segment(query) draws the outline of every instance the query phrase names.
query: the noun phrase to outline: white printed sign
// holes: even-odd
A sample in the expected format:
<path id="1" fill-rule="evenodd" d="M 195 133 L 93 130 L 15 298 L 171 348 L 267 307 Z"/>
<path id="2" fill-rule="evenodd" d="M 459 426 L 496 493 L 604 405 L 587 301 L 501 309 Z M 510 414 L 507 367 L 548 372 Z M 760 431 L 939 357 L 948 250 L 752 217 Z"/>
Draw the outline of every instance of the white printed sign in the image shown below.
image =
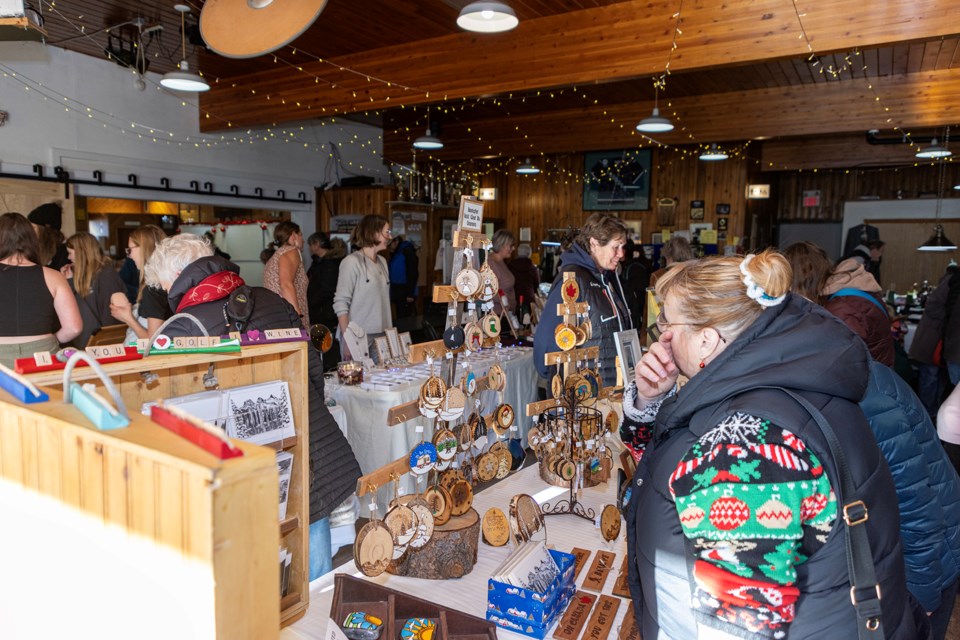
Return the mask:
<path id="1" fill-rule="evenodd" d="M 461 231 L 474 231 L 478 232 L 482 231 L 483 211 L 483 203 L 468 196 L 462 196 L 461 200 L 458 226 Z"/>

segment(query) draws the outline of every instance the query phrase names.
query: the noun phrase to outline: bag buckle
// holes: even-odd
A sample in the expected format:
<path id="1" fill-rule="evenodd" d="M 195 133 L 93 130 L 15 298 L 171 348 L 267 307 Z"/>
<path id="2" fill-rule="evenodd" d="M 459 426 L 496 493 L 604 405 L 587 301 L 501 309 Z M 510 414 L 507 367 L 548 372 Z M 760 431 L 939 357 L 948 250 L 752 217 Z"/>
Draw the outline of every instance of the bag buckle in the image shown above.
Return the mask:
<path id="1" fill-rule="evenodd" d="M 856 526 L 864 523 L 869 520 L 868 510 L 865 504 L 861 499 L 843 506 L 843 514 L 844 520 L 848 526 Z"/>
<path id="2" fill-rule="evenodd" d="M 856 596 L 856 592 L 858 588 L 855 586 L 851 586 L 850 591 L 850 595 L 851 603 L 856 607 L 859 603 Z M 872 585 L 876 595 L 876 600 L 881 600 L 881 590 L 879 584 Z M 864 587 L 863 589 L 869 590 L 871 587 Z"/>

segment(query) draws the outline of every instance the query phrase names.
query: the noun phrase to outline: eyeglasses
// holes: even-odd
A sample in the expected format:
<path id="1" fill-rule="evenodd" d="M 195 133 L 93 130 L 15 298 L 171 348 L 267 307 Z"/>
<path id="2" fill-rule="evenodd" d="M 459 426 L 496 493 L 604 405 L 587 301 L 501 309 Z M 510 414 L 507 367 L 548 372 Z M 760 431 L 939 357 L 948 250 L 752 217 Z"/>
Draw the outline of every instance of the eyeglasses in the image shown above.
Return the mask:
<path id="1" fill-rule="evenodd" d="M 698 327 L 703 325 L 698 323 L 682 322 L 668 322 L 662 309 L 657 316 L 655 323 L 650 325 L 647 329 L 647 333 L 655 342 L 659 341 L 661 334 L 674 326 L 694 326 Z M 717 334 L 721 341 L 726 342 L 725 338 L 717 330 Z"/>

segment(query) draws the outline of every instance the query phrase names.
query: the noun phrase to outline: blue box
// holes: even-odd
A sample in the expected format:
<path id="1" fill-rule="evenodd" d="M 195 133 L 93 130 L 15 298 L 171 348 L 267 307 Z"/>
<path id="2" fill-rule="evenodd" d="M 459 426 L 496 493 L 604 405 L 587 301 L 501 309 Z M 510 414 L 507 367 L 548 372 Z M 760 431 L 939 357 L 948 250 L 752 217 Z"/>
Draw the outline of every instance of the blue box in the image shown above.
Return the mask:
<path id="1" fill-rule="evenodd" d="M 571 554 L 549 550 L 560 570 L 559 576 L 545 593 L 540 593 L 496 581 L 492 579 L 488 579 L 488 604 L 486 612 L 486 619 L 505 629 L 542 640 L 553 625 L 566 608 L 575 591 L 575 557 Z"/>

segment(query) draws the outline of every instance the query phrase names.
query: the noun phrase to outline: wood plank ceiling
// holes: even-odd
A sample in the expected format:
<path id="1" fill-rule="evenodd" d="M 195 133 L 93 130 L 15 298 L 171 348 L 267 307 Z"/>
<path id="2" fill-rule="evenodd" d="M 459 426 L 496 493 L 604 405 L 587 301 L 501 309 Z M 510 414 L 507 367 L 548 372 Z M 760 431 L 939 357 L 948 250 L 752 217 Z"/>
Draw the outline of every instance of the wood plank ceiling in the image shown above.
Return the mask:
<path id="1" fill-rule="evenodd" d="M 679 125 L 674 132 L 657 136 L 656 143 L 697 146 L 715 142 L 738 148 L 752 140 L 750 153 L 762 156 L 765 169 L 912 163 L 915 149 L 904 145 L 867 146 L 864 132 L 878 128 L 885 139 L 909 133 L 921 141 L 960 121 L 960 21 L 943 19 L 955 9 L 954 0 L 878 0 L 864 13 L 862 0 L 815 3 L 809 0 L 728 0 L 724 3 L 665 0 L 508 0 L 522 22 L 512 33 L 489 35 L 463 33 L 454 24 L 463 0 L 330 0 L 316 23 L 291 45 L 253 60 L 228 60 L 204 49 L 196 25 L 203 2 L 189 0 L 187 59 L 211 81 L 214 89 L 201 97 L 202 130 L 276 125 L 337 115 L 370 120 L 384 125 L 384 156 L 394 162 L 410 162 L 410 143 L 430 124 L 447 145 L 433 156 L 444 161 L 492 157 L 513 158 L 650 144 L 633 127 L 653 109 L 653 80 L 671 66 L 658 100 L 661 111 Z M 157 0 L 40 0 L 50 44 L 102 58 L 106 47 L 141 36 L 150 71 L 171 71 L 180 58 L 180 17 L 171 5 Z"/>

